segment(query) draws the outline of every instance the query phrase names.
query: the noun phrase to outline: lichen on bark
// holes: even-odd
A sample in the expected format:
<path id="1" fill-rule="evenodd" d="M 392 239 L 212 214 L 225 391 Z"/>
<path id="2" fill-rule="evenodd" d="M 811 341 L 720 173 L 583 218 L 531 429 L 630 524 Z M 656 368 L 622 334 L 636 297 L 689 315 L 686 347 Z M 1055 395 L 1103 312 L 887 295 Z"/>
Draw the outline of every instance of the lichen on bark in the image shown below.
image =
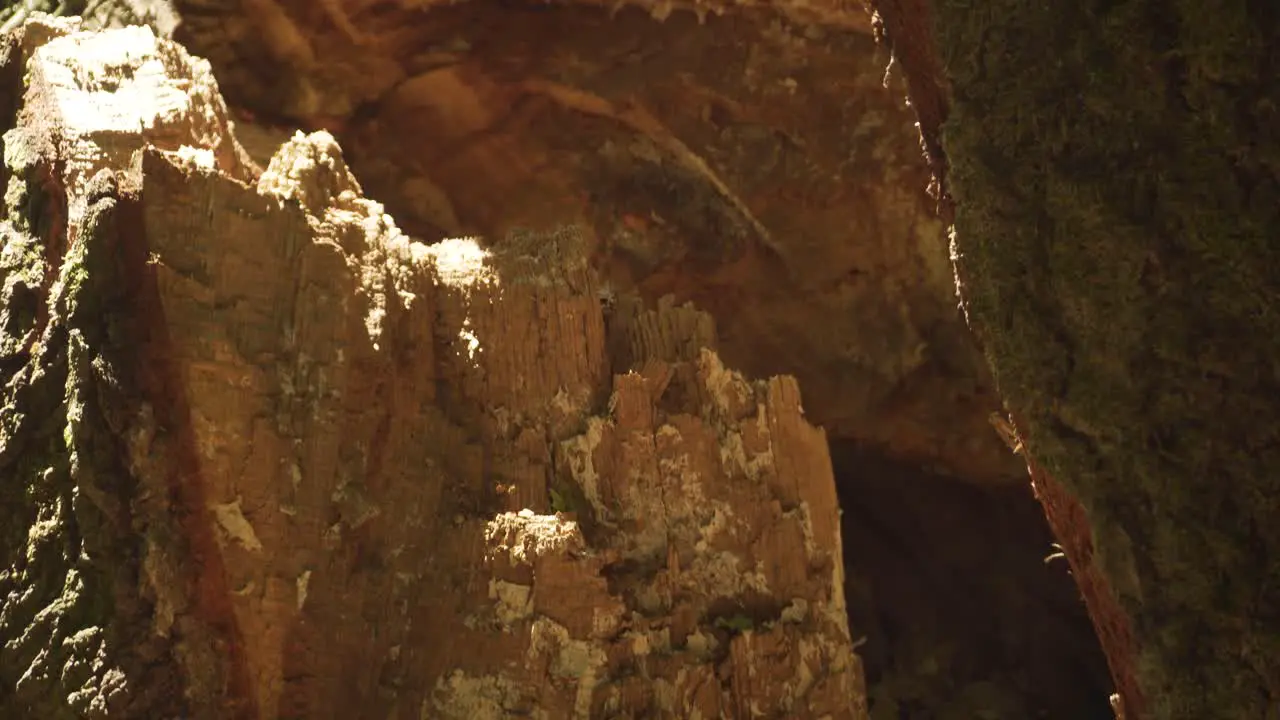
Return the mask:
<path id="1" fill-rule="evenodd" d="M 1100 563 L 1132 619 L 1138 647 L 1136 671 L 1150 718 L 1273 718 L 1280 699 L 1280 587 L 1274 570 L 1280 550 L 1280 445 L 1276 356 L 1280 358 L 1280 246 L 1274 242 L 1280 218 L 1277 54 L 1280 14 L 1261 3 L 1148 2 L 1060 3 L 937 1 L 933 31 L 952 97 L 942 139 L 949 167 L 946 187 L 955 203 L 954 259 L 970 321 L 980 332 L 1004 398 L 1020 415 L 1031 454 L 1079 497 L 1088 512 Z"/>

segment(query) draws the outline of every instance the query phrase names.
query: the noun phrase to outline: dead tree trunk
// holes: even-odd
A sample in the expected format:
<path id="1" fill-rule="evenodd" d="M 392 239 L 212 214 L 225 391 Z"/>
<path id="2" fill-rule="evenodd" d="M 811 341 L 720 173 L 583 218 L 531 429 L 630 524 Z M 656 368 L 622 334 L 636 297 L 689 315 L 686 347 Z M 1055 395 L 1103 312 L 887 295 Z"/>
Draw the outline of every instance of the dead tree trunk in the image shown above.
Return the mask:
<path id="1" fill-rule="evenodd" d="M 774 716 L 865 719 L 865 694 L 844 608 L 839 522 L 825 435 L 805 421 L 794 380 L 749 381 L 720 364 L 710 319 L 688 307 L 649 311 L 602 301 L 576 232 L 510 238 L 498 249 L 459 239 L 428 247 L 405 237 L 378 204 L 364 198 L 330 135 L 295 136 L 260 173 L 235 142 L 207 65 L 143 28 L 77 34 L 73 21 L 30 20 L 0 48 L 0 123 L 4 128 L 0 431 L 0 716 L 8 718 L 413 718 Z M 609 347 L 628 359 L 614 376 Z"/>
<path id="2" fill-rule="evenodd" d="M 1029 453 L 1043 469 L 1042 491 L 1087 594 L 1130 720 L 1146 718 L 1280 718 L 1280 345 L 1280 62 L 1280 14 L 1269 3 L 1054 3 L 881 0 L 878 18 L 909 83 L 945 212 L 954 212 L 953 256 L 969 322 L 979 333 Z"/>

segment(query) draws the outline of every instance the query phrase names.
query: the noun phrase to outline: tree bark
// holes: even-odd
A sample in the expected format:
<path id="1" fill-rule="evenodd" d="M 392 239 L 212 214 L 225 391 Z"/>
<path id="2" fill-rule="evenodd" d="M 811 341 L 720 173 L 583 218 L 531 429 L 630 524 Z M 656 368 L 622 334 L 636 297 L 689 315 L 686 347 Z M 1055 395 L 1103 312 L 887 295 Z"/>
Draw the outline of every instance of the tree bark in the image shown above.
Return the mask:
<path id="1" fill-rule="evenodd" d="M 945 213 L 954 217 L 953 257 L 968 319 L 981 339 L 1044 490 L 1057 479 L 1068 492 L 1047 489 L 1079 581 L 1097 575 L 1090 602 L 1124 701 L 1126 718 L 1280 718 L 1280 417 L 1280 243 L 1280 108 L 1280 13 L 1267 3 L 1053 3 L 880 0 L 877 11 L 896 58 L 904 68 Z"/>

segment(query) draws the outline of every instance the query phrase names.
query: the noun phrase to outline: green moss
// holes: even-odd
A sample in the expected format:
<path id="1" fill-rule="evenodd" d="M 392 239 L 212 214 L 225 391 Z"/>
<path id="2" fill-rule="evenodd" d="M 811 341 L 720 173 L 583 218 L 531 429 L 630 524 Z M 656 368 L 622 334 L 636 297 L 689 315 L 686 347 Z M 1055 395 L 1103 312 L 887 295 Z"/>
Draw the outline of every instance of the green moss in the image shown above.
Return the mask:
<path id="1" fill-rule="evenodd" d="M 589 509 L 590 505 L 586 499 L 582 489 L 573 480 L 565 479 L 555 482 L 549 489 L 550 508 L 553 513 L 571 513 L 580 514 Z"/>
<path id="2" fill-rule="evenodd" d="M 727 630 L 734 634 L 739 634 L 755 628 L 756 623 L 752 618 L 744 614 L 739 613 L 731 616 L 727 616 L 717 617 L 714 622 L 714 627 Z"/>
<path id="3" fill-rule="evenodd" d="M 151 636 L 149 603 L 138 596 L 141 543 L 131 512 L 136 492 L 119 438 L 109 419 L 130 418 L 136 391 L 121 379 L 130 377 L 131 344 L 120 317 L 132 312 L 127 302 L 131 283 L 122 275 L 114 191 L 108 177 L 92 182 L 89 208 L 77 239 L 59 264 L 59 277 L 46 290 L 43 237 L 60 238 L 61 228 L 45 227 L 46 235 L 35 232 L 50 222 L 50 206 L 9 208 L 11 217 L 32 210 L 28 223 L 9 222 L 0 256 L 0 279 L 8 301 L 22 296 L 32 300 L 30 319 L 41 318 L 40 328 L 16 320 L 9 306 L 0 327 L 0 348 L 25 348 L 2 358 L 0 382 L 0 689 L 0 717 L 78 718 L 95 714 L 110 695 L 112 717 L 169 717 L 181 715 L 181 696 L 152 691 L 172 682 L 173 666 L 164 662 L 166 642 Z M 5 200 L 20 206 L 32 196 L 10 187 Z M 34 346 L 27 335 L 31 328 L 40 331 Z"/>
<path id="4" fill-rule="evenodd" d="M 550 503 L 550 507 L 553 513 L 564 513 L 571 512 L 568 501 L 565 494 L 553 487 L 549 489 Z"/>
<path id="5" fill-rule="evenodd" d="M 1280 677 L 1280 657 L 1240 649 L 1280 644 L 1280 584 L 1270 569 L 1280 560 L 1280 410 L 1276 360 L 1280 355 L 1280 135 L 1276 134 L 1280 73 L 1270 55 L 1280 36 L 1276 12 L 1239 0 L 1223 3 L 1132 1 L 1028 4 L 1019 0 L 939 0 L 935 32 L 955 98 L 944 136 L 956 209 L 956 231 L 967 310 L 982 338 L 1005 399 L 1025 416 L 1031 452 L 1086 504 L 1103 553 L 1113 544 L 1112 523 L 1131 540 L 1137 596 L 1126 598 L 1145 652 L 1139 663 L 1153 718 L 1263 718 L 1278 700 L 1264 678 Z"/>

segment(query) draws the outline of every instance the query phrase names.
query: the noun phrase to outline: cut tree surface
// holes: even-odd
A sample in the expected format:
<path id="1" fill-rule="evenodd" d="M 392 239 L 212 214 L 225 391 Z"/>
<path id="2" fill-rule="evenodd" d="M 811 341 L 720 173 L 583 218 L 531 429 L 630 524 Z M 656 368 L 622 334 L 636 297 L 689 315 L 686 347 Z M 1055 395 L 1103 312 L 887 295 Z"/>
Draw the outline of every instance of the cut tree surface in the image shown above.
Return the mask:
<path id="1" fill-rule="evenodd" d="M 5 377 L 0 438 L 0 716 L 20 718 L 315 717 L 465 718 L 730 717 L 866 718 L 862 672 L 846 620 L 838 511 L 825 434 L 805 421 L 795 380 L 748 381 L 720 363 L 712 320 L 689 307 L 614 304 L 597 285 L 580 231 L 513 234 L 493 249 L 464 238 L 426 245 L 407 238 L 378 203 L 365 198 L 329 134 L 296 135 L 260 169 L 238 147 L 207 65 L 142 27 L 86 34 L 74 22 L 35 17 L 6 39 L 0 64 L 5 200 L 0 366 Z"/>

